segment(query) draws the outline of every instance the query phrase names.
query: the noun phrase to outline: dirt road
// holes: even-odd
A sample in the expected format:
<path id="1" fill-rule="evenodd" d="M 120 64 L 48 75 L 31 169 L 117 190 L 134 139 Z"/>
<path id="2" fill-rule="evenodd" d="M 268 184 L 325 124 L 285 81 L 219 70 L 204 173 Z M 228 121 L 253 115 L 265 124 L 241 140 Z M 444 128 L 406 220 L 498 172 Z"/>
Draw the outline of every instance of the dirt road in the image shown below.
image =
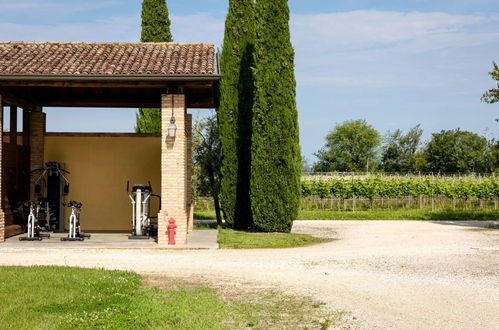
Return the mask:
<path id="1" fill-rule="evenodd" d="M 55 249 L 8 249 L 0 247 L 0 265 L 63 265 L 133 270 L 144 273 L 160 273 L 169 276 L 196 279 L 219 286 L 276 287 L 286 292 L 310 295 L 327 303 L 331 308 L 350 311 L 356 319 L 354 326 L 371 329 L 499 329 L 499 230 L 480 228 L 484 223 L 472 222 L 358 221 L 296 221 L 293 231 L 338 239 L 329 243 L 295 249 L 233 250 L 119 250 L 107 249 L 85 250 Z"/>

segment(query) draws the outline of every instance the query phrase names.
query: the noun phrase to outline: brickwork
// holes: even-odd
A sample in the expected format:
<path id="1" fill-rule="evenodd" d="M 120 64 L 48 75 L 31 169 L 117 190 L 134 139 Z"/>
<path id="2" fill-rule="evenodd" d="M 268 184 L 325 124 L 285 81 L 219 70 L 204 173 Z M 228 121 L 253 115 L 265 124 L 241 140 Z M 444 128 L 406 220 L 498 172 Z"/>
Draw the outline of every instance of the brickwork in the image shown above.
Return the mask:
<path id="1" fill-rule="evenodd" d="M 5 215 L 2 207 L 0 207 L 0 242 L 4 242 L 5 240 Z M 2 97 L 0 94 L 0 132 L 3 132 L 3 108 Z M 2 161 L 0 161 L 0 202 L 3 198 L 3 190 L 2 169 Z M 2 160 L 3 138 L 3 134 L 0 134 L 0 160 Z"/>
<path id="2" fill-rule="evenodd" d="M 186 126 L 187 152 L 187 163 L 186 161 L 187 169 L 187 180 L 186 184 L 187 200 L 187 204 L 186 206 L 188 214 L 188 232 L 193 231 L 193 210 L 192 177 L 192 138 L 193 140 L 192 131 L 192 114 L 186 114 Z"/>
<path id="3" fill-rule="evenodd" d="M 30 164 L 31 170 L 42 168 L 44 165 L 44 149 L 45 141 L 46 119 L 46 114 L 40 111 L 41 112 L 30 112 L 29 120 L 30 120 L 29 126 L 30 128 L 30 141 L 31 159 Z M 31 199 L 36 199 L 37 196 L 34 193 L 34 186 L 36 178 L 35 174 L 31 179 L 30 192 L 31 190 Z"/>
<path id="4" fill-rule="evenodd" d="M 175 239 L 177 244 L 185 244 L 187 240 L 188 215 L 187 206 L 187 150 L 186 127 L 186 120 L 185 95 L 162 95 L 162 130 L 161 153 L 161 209 L 158 215 L 158 244 L 164 245 L 168 244 L 168 236 L 166 232 L 169 218 L 175 218 L 177 227 Z M 173 106 L 173 114 L 175 118 L 177 130 L 174 138 L 168 137 L 168 128 L 172 114 L 172 104 Z"/>

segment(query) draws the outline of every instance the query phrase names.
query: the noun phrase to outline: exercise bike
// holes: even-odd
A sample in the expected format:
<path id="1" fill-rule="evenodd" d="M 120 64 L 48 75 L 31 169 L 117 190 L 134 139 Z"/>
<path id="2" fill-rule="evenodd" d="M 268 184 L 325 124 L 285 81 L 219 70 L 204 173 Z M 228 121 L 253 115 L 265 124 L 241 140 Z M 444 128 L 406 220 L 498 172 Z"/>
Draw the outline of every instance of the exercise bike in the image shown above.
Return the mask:
<path id="1" fill-rule="evenodd" d="M 35 201 L 27 201 L 24 205 L 29 207 L 30 211 L 29 212 L 27 227 L 27 237 L 19 237 L 19 241 L 40 241 L 44 238 L 50 238 L 50 234 L 42 233 L 42 229 L 38 223 L 38 214 L 42 203 Z"/>
<path id="2" fill-rule="evenodd" d="M 86 238 L 90 238 L 91 236 L 90 234 L 86 234 L 81 232 L 80 223 L 79 219 L 82 206 L 82 204 L 75 201 L 71 201 L 68 203 L 63 203 L 63 205 L 71 208 L 71 213 L 69 221 L 69 232 L 67 237 L 61 237 L 61 241 L 82 241 Z"/>
<path id="3" fill-rule="evenodd" d="M 132 188 L 132 192 L 129 191 L 129 180 L 127 183 L 127 191 L 132 204 L 132 228 L 131 235 L 128 236 L 129 239 L 148 239 L 155 234 L 157 235 L 157 225 L 151 223 L 151 219 L 156 217 L 150 217 L 150 200 L 152 196 L 158 198 L 160 204 L 160 196 L 152 193 L 151 183 L 147 186 L 139 184 L 135 184 Z"/>

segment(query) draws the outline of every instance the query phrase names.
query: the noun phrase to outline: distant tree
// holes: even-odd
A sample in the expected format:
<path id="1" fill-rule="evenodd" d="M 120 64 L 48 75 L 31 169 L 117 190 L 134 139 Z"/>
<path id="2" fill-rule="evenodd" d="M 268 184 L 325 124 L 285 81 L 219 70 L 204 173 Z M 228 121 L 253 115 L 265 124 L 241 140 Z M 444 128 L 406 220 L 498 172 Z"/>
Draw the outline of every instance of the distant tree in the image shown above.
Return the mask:
<path id="1" fill-rule="evenodd" d="M 296 103 L 296 83 L 294 71 L 294 50 L 291 42 L 289 24 L 290 14 L 287 0 L 256 0 L 255 4 L 256 20 L 256 34 L 254 58 L 255 94 L 252 118 L 251 176 L 250 189 L 251 206 L 253 218 L 253 226 L 256 230 L 267 231 L 290 232 L 293 220 L 297 218 L 301 194 L 300 178 L 301 172 L 301 159 L 299 143 L 298 117 Z"/>
<path id="2" fill-rule="evenodd" d="M 453 130 L 443 130 L 439 133 L 433 133 L 431 139 L 424 150 L 426 158 L 426 171 L 455 173 L 478 172 L 483 173 L 492 171 L 494 166 L 491 154 L 491 148 L 490 144 L 485 137 L 481 137 L 476 133 L 455 129 Z"/>
<path id="3" fill-rule="evenodd" d="M 219 197 L 221 176 L 220 172 L 222 151 L 221 150 L 221 145 L 218 134 L 218 128 L 216 115 L 214 114 L 206 118 L 198 120 L 193 124 L 193 161 L 195 176 L 195 189 L 199 195 L 206 196 L 210 196 L 213 198 L 215 211 L 218 224 L 222 225 L 222 218 Z"/>
<path id="4" fill-rule="evenodd" d="M 489 103 L 494 103 L 499 102 L 499 83 L 498 83 L 496 88 L 491 89 L 483 94 L 482 98 L 480 99 L 484 102 Z M 499 81 L 499 66 L 495 63 L 497 62 L 493 62 L 493 71 L 489 72 L 489 74 L 494 80 Z"/>
<path id="5" fill-rule="evenodd" d="M 346 121 L 340 124 L 335 125 L 333 129 L 326 137 L 326 145 L 314 155 L 318 158 L 318 162 L 314 164 L 314 171 L 320 172 L 343 171 L 367 171 L 376 167 L 376 159 L 378 147 L 380 146 L 381 140 L 379 132 L 372 126 L 368 124 L 364 119 Z"/>
<path id="6" fill-rule="evenodd" d="M 301 171 L 304 172 L 310 172 L 312 171 L 312 167 L 309 161 L 306 157 L 302 155 L 301 160 Z"/>
<path id="7" fill-rule="evenodd" d="M 381 162 L 382 162 L 383 170 L 389 172 L 408 172 L 414 170 L 414 163 L 415 161 L 414 156 L 421 142 L 421 138 L 423 131 L 419 124 L 411 129 L 404 135 L 400 129 L 398 129 L 392 133 L 388 133 L 383 144 Z"/>
<path id="8" fill-rule="evenodd" d="M 170 29 L 170 21 L 166 1 L 164 0 L 143 0 L 142 5 L 142 23 L 141 42 L 169 42 L 173 41 L 172 35 Z M 161 133 L 161 110 L 157 108 L 140 108 L 136 116 L 136 122 L 135 131 L 138 133 Z"/>
<path id="9" fill-rule="evenodd" d="M 224 40 L 220 63 L 222 76 L 220 90 L 220 105 L 217 111 L 218 117 L 220 136 L 223 151 L 221 192 L 220 197 L 225 220 L 231 225 L 238 229 L 248 229 L 252 223 L 249 192 L 251 173 L 251 155 L 252 111 L 254 95 L 254 82 L 252 70 L 255 33 L 255 23 L 254 0 L 230 0 L 228 13 L 226 18 Z"/>

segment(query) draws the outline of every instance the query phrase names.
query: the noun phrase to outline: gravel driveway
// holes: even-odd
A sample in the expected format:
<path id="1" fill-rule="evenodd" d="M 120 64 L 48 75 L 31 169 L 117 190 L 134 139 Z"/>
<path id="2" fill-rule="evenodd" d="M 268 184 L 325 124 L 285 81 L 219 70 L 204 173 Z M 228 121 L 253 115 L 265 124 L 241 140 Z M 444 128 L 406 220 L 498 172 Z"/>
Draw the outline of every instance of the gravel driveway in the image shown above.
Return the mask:
<path id="1" fill-rule="evenodd" d="M 332 242 L 308 247 L 288 249 L 236 250 L 153 250 L 145 249 L 127 250 L 105 249 L 84 250 L 62 249 L 8 249 L 0 247 L 0 265 L 63 265 L 133 270 L 143 273 L 156 273 L 171 277 L 190 278 L 221 287 L 274 287 L 290 293 L 310 295 L 327 303 L 333 309 L 350 311 L 355 320 L 352 326 L 368 329 L 499 329 L 499 230 L 482 228 L 484 222 L 359 221 L 299 221 L 294 224 L 293 231 L 338 239 Z"/>

